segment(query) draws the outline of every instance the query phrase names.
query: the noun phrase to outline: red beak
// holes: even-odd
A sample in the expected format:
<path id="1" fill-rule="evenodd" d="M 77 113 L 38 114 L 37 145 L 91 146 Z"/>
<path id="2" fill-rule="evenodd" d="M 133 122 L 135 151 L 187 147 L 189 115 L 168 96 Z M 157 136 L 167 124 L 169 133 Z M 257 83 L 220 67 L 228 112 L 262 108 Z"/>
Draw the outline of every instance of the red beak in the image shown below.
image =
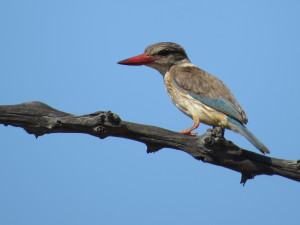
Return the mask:
<path id="1" fill-rule="evenodd" d="M 135 56 L 121 61 L 117 63 L 119 64 L 126 65 L 145 65 L 150 64 L 159 58 L 152 56 L 151 56 L 144 54 L 140 54 L 142 55 Z"/>

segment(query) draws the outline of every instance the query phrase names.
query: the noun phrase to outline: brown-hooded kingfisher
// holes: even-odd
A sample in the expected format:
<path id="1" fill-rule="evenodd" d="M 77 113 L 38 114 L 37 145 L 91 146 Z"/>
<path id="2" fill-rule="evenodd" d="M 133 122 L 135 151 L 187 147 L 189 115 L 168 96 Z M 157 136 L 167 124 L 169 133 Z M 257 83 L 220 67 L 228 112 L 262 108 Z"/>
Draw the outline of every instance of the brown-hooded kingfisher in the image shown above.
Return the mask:
<path id="1" fill-rule="evenodd" d="M 165 85 L 168 93 L 174 104 L 185 114 L 193 119 L 195 125 L 180 132 L 188 135 L 196 135 L 190 132 L 199 126 L 200 122 L 216 127 L 221 127 L 229 129 L 239 133 L 244 136 L 263 153 L 270 153 L 267 147 L 261 142 L 244 126 L 248 121 L 245 113 L 231 92 L 221 80 L 192 64 L 183 48 L 179 44 L 168 42 L 162 42 L 147 47 L 143 54 L 120 61 L 119 64 L 128 65 L 145 65 L 153 68 L 159 71 L 163 76 Z"/>

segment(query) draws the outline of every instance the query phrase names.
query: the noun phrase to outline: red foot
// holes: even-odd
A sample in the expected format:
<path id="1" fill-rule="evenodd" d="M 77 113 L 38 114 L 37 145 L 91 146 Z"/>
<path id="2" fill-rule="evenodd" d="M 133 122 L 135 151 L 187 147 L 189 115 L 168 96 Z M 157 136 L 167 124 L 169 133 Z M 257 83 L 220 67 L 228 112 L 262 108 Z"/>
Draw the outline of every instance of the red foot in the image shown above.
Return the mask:
<path id="1" fill-rule="evenodd" d="M 181 131 L 180 132 L 180 133 L 192 136 L 196 136 L 196 133 L 191 133 L 191 131 L 192 131 L 197 128 L 198 128 L 198 127 L 200 123 L 198 123 L 200 122 L 196 123 L 191 127 L 185 130 Z"/>
<path id="2" fill-rule="evenodd" d="M 183 131 L 178 132 L 186 135 L 194 136 L 198 136 L 196 135 L 198 134 L 189 132 Z"/>

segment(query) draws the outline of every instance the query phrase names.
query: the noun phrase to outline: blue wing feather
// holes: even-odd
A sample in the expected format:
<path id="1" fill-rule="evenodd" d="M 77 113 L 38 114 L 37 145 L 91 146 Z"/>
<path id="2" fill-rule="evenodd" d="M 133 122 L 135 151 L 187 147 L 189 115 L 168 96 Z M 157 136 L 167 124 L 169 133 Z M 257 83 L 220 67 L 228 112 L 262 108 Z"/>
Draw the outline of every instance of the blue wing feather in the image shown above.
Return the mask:
<path id="1" fill-rule="evenodd" d="M 228 100 L 224 98 L 220 97 L 217 99 L 212 99 L 204 97 L 202 97 L 189 91 L 186 91 L 187 95 L 188 94 L 195 99 L 196 99 L 202 103 L 214 109 L 227 115 L 228 116 L 233 118 L 239 121 L 243 121 L 243 120 L 235 105 Z"/>

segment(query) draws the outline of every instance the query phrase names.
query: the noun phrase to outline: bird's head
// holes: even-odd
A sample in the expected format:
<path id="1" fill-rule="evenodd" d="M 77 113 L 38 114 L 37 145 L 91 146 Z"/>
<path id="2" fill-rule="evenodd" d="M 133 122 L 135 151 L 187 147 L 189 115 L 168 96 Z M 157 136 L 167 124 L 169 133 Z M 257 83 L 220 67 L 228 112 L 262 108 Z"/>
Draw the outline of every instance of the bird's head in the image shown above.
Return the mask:
<path id="1" fill-rule="evenodd" d="M 172 65 L 184 63 L 189 62 L 188 56 L 187 55 L 184 49 L 179 45 L 175 43 L 167 42 L 163 42 L 148 46 L 145 50 L 143 54 L 126 59 L 119 62 L 118 63 L 118 64 L 129 65 L 145 65 L 153 68 L 157 70 L 162 74 L 164 75 L 169 69 Z"/>

